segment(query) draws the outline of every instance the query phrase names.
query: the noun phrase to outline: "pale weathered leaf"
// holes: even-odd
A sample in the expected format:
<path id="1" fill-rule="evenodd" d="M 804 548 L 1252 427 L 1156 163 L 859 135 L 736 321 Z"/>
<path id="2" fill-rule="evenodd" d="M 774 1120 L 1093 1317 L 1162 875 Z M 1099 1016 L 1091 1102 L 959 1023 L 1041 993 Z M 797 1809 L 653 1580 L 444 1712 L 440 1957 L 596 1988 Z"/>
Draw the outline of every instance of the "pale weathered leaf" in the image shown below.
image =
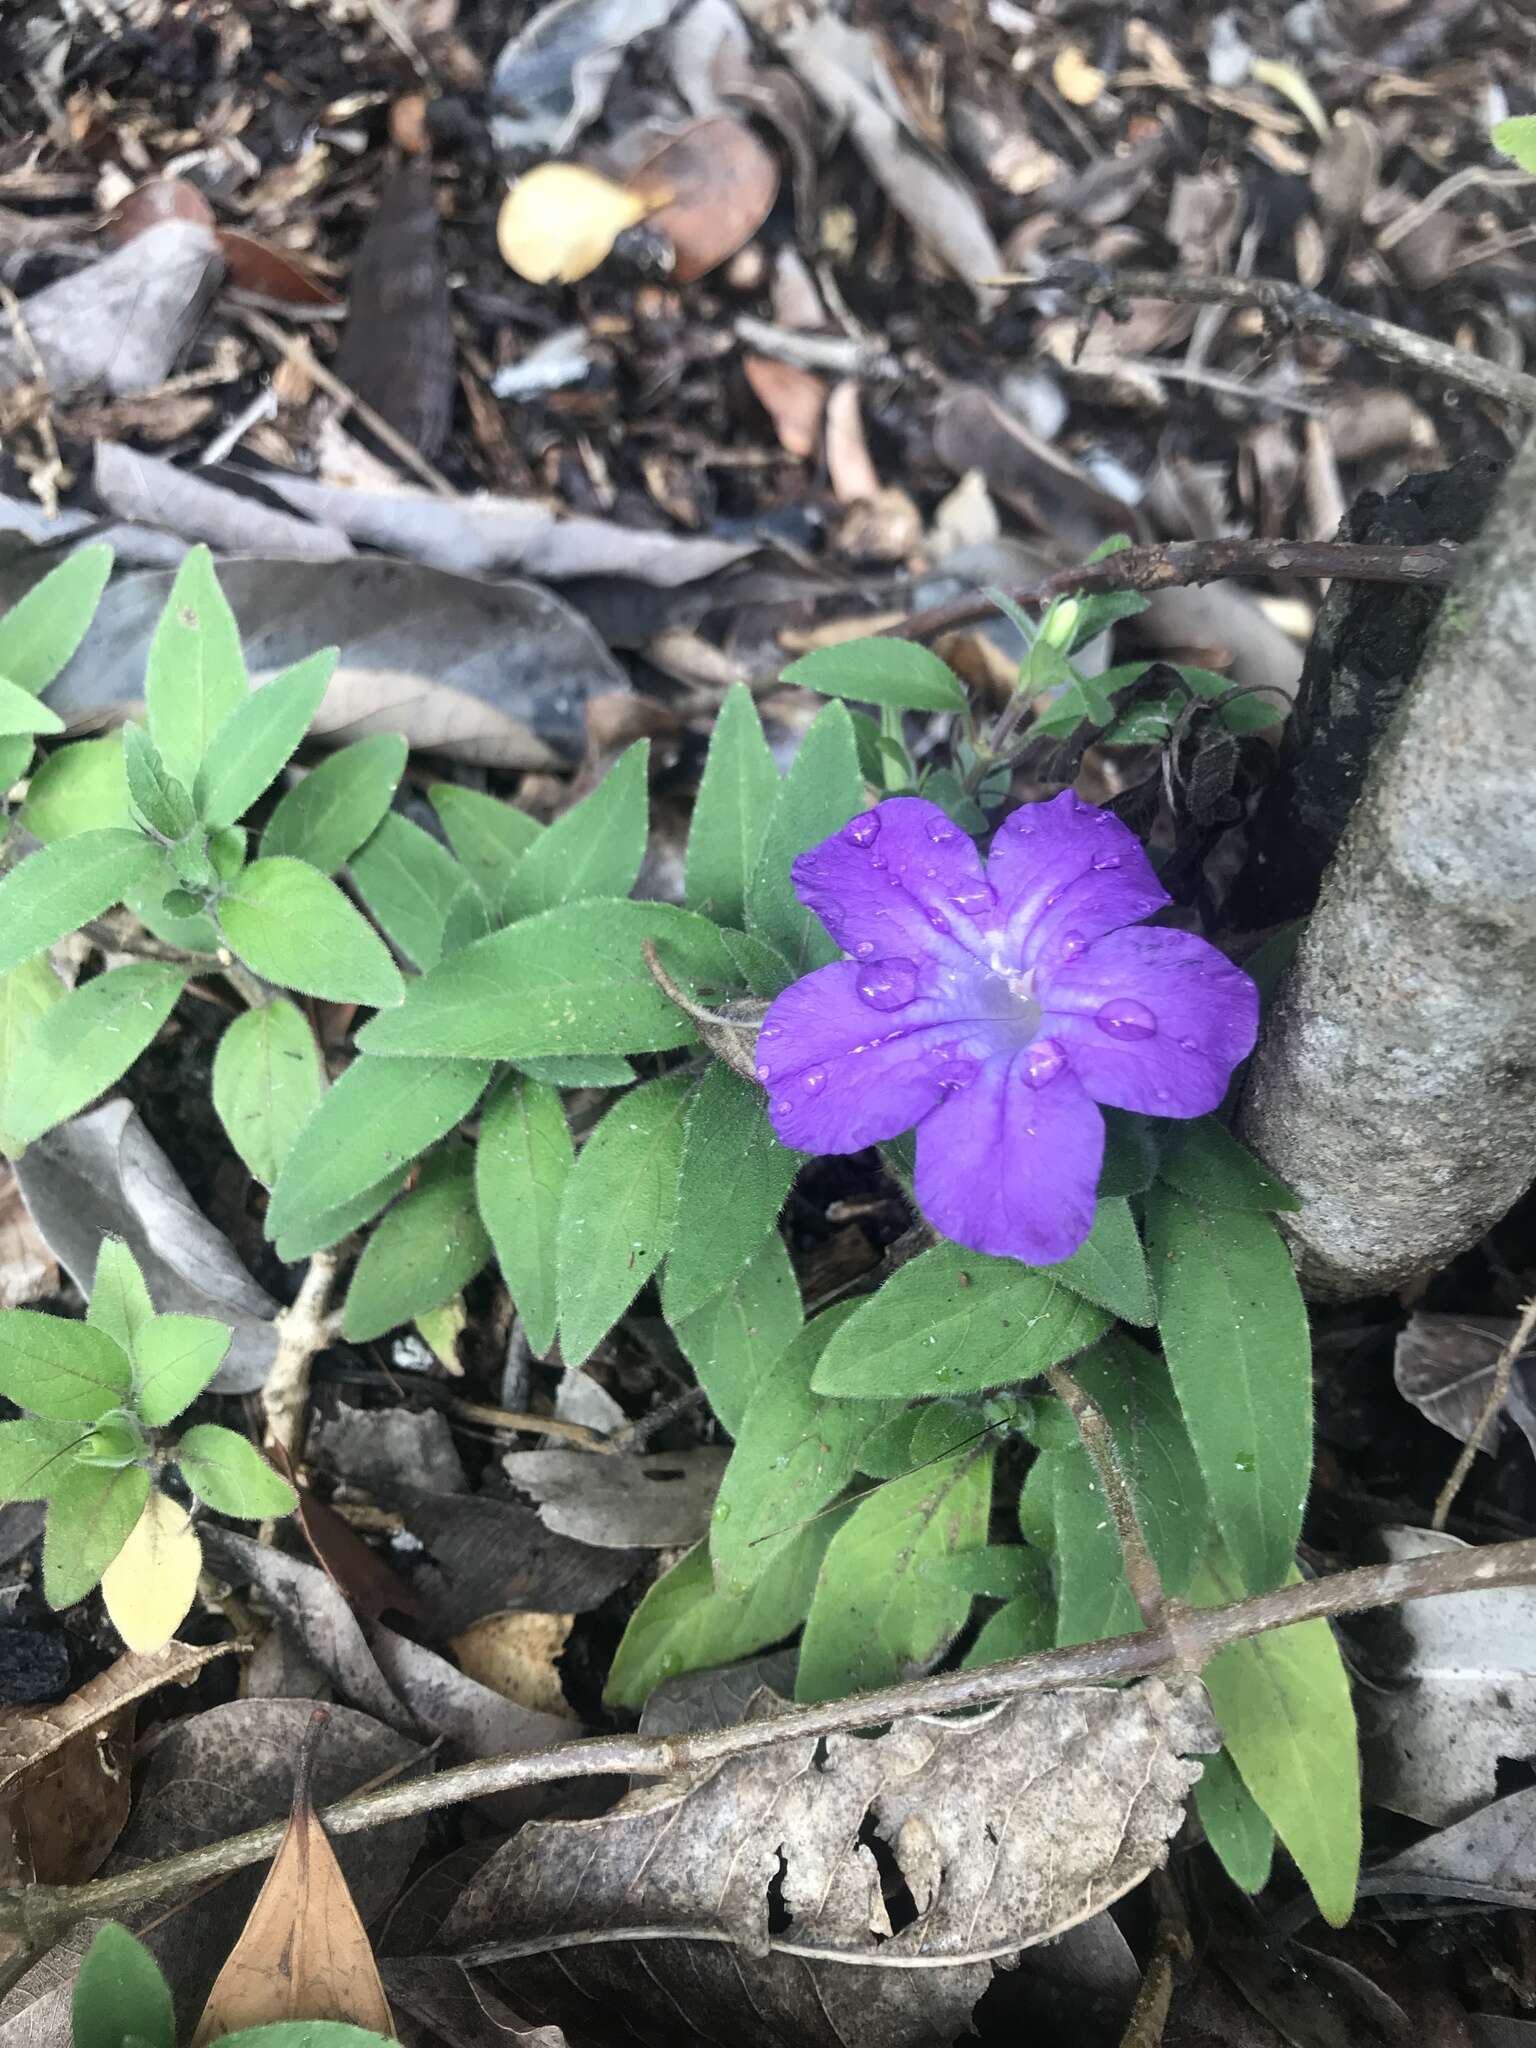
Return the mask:
<path id="1" fill-rule="evenodd" d="M 555 1533 L 600 1546 L 669 1549 L 693 1545 L 706 1535 L 718 1485 L 729 1454 L 722 1449 L 707 1447 L 682 1452 L 629 1456 L 557 1449 L 505 1454 L 501 1465 L 514 1486 L 537 1501 L 542 1522 Z"/>

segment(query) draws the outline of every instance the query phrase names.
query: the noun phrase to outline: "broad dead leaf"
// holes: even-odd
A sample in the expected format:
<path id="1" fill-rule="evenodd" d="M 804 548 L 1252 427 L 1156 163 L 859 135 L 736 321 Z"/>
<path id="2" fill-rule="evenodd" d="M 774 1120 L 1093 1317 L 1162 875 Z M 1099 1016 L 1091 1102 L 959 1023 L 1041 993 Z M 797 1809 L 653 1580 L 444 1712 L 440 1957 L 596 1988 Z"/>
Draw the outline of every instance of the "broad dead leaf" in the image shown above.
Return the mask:
<path id="1" fill-rule="evenodd" d="M 120 1553 L 104 1573 L 101 1586 L 107 1612 L 129 1650 L 148 1653 L 166 1647 L 192 1606 L 202 1562 L 202 1548 L 187 1512 L 157 1488 L 151 1491 L 139 1520 Z"/>
<path id="2" fill-rule="evenodd" d="M 497 244 L 504 261 L 519 276 L 534 284 L 573 283 L 590 275 L 608 256 L 621 232 L 644 218 L 657 201 L 653 193 L 640 193 L 614 183 L 597 172 L 576 164 L 548 163 L 537 167 L 515 182 L 503 202 L 497 219 Z"/>
<path id="3" fill-rule="evenodd" d="M 1416 1311 L 1395 1342 L 1394 1377 L 1397 1388 L 1428 1420 L 1464 1443 L 1481 1421 L 1500 1355 L 1518 1327 L 1516 1317 L 1450 1315 Z M 1518 1426 L 1536 1455 L 1536 1343 L 1517 1356 L 1503 1413 L 1482 1438 L 1481 1450 L 1496 1455 L 1504 1432 L 1503 1417 Z"/>
<path id="4" fill-rule="evenodd" d="M 47 1298 L 57 1290 L 58 1265 L 25 1207 L 11 1162 L 0 1159 L 0 1309 L 13 1309 Z"/>
<path id="5" fill-rule="evenodd" d="M 530 1710 L 576 1719 L 564 1693 L 557 1666 L 576 1618 L 572 1614 L 526 1612 L 490 1616 L 454 1638 L 450 1645 L 464 1674 L 513 1703 Z"/>
<path id="6" fill-rule="evenodd" d="M 668 1549 L 689 1546 L 705 1536 L 728 1454 L 712 1446 L 682 1452 L 594 1457 L 588 1452 L 557 1449 L 507 1453 L 501 1463 L 513 1486 L 537 1502 L 541 1520 L 553 1533 L 604 1548 Z"/>
<path id="7" fill-rule="evenodd" d="M 642 200 L 662 190 L 671 195 L 650 214 L 650 225 L 668 238 L 674 251 L 673 281 L 687 284 L 719 266 L 749 242 L 768 216 L 778 192 L 779 176 L 776 160 L 752 130 L 728 114 L 717 113 L 693 123 L 667 139 L 629 174 L 625 184 Z"/>
<path id="8" fill-rule="evenodd" d="M 443 1947 L 472 1962 L 517 1958 L 517 2005 L 545 2021 L 590 2012 L 585 1999 L 619 2000 L 637 2035 L 651 2022 L 678 2046 L 720 2037 L 711 2024 L 727 2011 L 736 2048 L 790 2039 L 814 2048 L 954 2038 L 990 1980 L 991 1965 L 1074 1927 L 1126 1892 L 1162 1861 L 1200 1767 L 1184 1758 L 1219 1741 L 1202 1689 L 1152 1681 L 1117 1692 L 1081 1688 L 1021 1699 L 965 1721 L 906 1720 L 879 1738 L 797 1739 L 635 1791 L 602 1819 L 531 1824 L 486 1863 L 443 1928 Z M 895 1931 L 885 1901 L 893 1895 L 907 1907 L 907 1923 Z M 647 1929 L 643 1966 L 627 1938 Z M 774 1711 L 771 1695 L 758 1695 L 756 1711 Z"/>
<path id="9" fill-rule="evenodd" d="M 315 1739 L 329 1717 L 320 1709 L 312 1722 L 304 1763 L 295 1782 L 292 1812 L 287 1832 L 237 1945 L 215 1982 L 194 2037 L 193 2048 L 199 2048 L 241 2028 L 304 2019 L 345 2021 L 390 2037 L 394 2025 L 365 1929 L 310 1798 L 310 1779 Z"/>

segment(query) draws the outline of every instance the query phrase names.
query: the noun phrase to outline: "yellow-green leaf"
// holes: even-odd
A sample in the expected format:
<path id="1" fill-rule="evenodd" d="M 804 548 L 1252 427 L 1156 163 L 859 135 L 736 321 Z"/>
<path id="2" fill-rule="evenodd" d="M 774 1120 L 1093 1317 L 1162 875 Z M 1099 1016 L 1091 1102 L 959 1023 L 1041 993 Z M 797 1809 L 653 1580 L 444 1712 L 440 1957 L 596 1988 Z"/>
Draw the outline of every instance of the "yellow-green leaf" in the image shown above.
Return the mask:
<path id="1" fill-rule="evenodd" d="M 202 1560 L 201 1545 L 186 1511 L 158 1490 L 151 1492 L 128 1539 L 101 1579 L 107 1612 L 128 1650 L 151 1653 L 165 1646 L 188 1613 L 195 1596 Z"/>

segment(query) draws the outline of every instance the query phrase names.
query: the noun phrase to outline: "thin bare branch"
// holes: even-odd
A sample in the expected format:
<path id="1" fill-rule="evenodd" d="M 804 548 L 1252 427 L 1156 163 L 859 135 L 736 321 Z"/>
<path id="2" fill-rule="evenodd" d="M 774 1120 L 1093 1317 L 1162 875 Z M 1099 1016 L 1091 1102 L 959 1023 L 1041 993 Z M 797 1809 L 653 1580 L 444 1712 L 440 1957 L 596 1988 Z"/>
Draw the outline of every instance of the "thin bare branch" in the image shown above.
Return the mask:
<path id="1" fill-rule="evenodd" d="M 623 1735 L 576 1740 L 544 1751 L 488 1759 L 344 1800 L 321 1815 L 328 1833 L 343 1835 L 524 1786 L 613 1774 L 666 1779 L 790 1741 L 842 1733 L 911 1716 L 945 1713 L 1066 1686 L 1123 1681 L 1202 1664 L 1227 1644 L 1305 1620 L 1392 1606 L 1409 1600 L 1536 1583 L 1536 1538 L 1365 1567 L 1289 1586 L 1219 1608 L 1182 1610 L 1177 1625 L 1043 1652 L 981 1668 L 946 1672 L 720 1730 L 666 1737 Z M 273 1855 L 285 1826 L 275 1823 L 176 1857 L 74 1887 L 0 1890 L 0 1929 L 41 1947 L 84 1918 L 114 1916 L 147 1900 L 174 1897 Z"/>
<path id="2" fill-rule="evenodd" d="M 1516 1327 L 1499 1355 L 1481 1413 L 1466 1440 L 1454 1467 L 1437 1500 L 1431 1525 L 1435 1531 L 1444 1531 L 1452 1508 L 1487 1434 L 1501 1413 L 1508 1398 L 1516 1361 L 1536 1334 L 1536 1294 L 1523 1305 Z"/>

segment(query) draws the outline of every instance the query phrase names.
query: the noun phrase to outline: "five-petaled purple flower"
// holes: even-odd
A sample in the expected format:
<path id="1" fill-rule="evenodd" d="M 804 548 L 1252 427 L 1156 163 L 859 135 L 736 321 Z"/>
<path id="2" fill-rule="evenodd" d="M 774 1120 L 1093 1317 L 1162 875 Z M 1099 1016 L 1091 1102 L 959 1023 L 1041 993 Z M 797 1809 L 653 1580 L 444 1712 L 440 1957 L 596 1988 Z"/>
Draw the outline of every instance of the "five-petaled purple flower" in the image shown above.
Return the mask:
<path id="1" fill-rule="evenodd" d="M 1198 936 L 1139 924 L 1169 903 L 1138 840 L 1115 818 L 1068 793 L 1013 812 L 997 831 L 985 869 L 975 843 L 930 801 L 890 798 L 793 862 L 795 892 L 850 957 L 809 973 L 774 1000 L 761 1027 L 757 1057 L 775 1132 L 787 1146 L 810 1153 L 852 1153 L 918 1125 L 915 1195 L 924 1214 L 947 1238 L 975 1251 L 1046 1265 L 1068 1257 L 1090 1232 L 1104 1145 L 1101 1105 L 1181 1119 L 1213 1111 L 1256 1037 L 1259 997 L 1251 979 Z"/>

